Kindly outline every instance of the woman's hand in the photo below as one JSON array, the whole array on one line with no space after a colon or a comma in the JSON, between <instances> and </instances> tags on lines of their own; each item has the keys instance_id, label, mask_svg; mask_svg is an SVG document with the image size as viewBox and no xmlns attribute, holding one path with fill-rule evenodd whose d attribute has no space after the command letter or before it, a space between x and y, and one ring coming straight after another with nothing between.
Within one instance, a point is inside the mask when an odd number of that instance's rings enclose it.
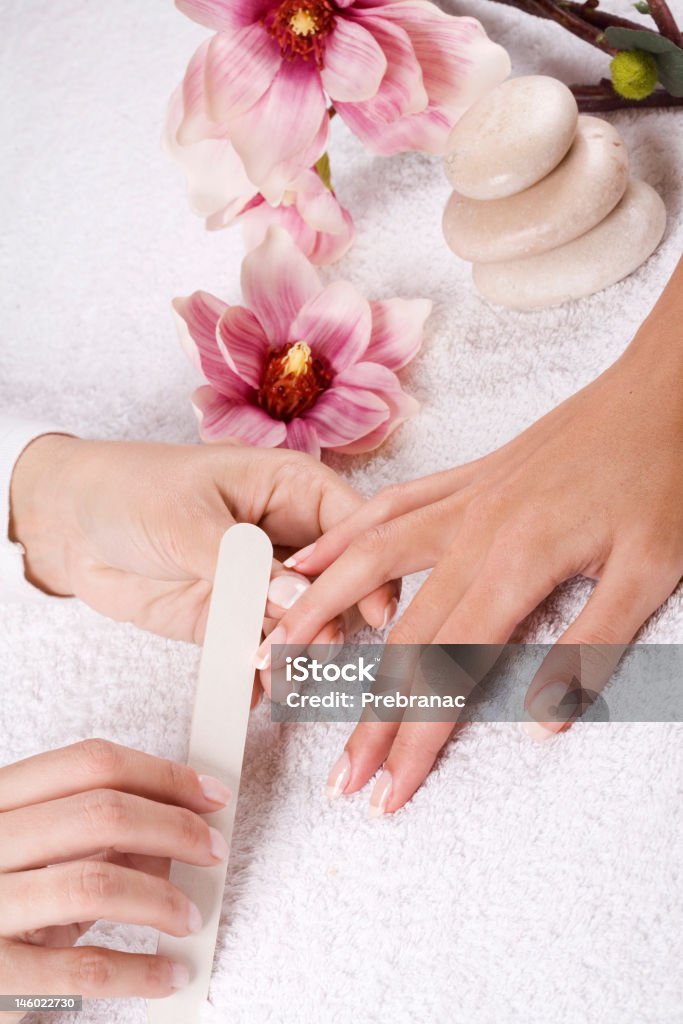
<instances>
[{"instance_id":1,"label":"woman's hand","mask_svg":"<svg viewBox=\"0 0 683 1024\"><path fill-rule=\"evenodd\" d=\"M673 313L675 275L669 303L662 299L628 351L603 375L501 449L474 463L384 491L289 563L308 575L323 574L279 622L279 643L302 644L340 610L392 578L432 567L433 571L389 636L390 644L506 643L516 626L561 582L579 574L599 581L585 608L560 639L561 644L624 645L675 589L683 573L683 358L678 315ZM370 800L377 812L396 810L407 801L426 776L452 730L452 723L367 724L359 724L328 780L332 793L358 791L381 765L386 766ZM569 682L562 650L555 648L527 694L527 708L547 737L565 725L548 719ZM597 648L591 690L605 683L621 651Z\"/></svg>"},{"instance_id":2,"label":"woman's hand","mask_svg":"<svg viewBox=\"0 0 683 1024\"><path fill-rule=\"evenodd\" d=\"M11 490L11 536L26 549L27 575L38 587L57 595L75 595L102 613L168 637L200 643L203 638L219 543L225 531L236 521L261 525L274 544L288 550L311 542L362 505L362 499L330 469L302 453L227 445L203 446L83 441L69 436L49 435L36 439L21 456L14 471ZM278 616L309 585L306 579L276 563L265 628L268 633ZM345 624L342 614L322 626L315 643L339 642ZM364 603L363 613L368 621L382 622L387 596L386 590Z\"/></svg>"},{"instance_id":3,"label":"woman's hand","mask_svg":"<svg viewBox=\"0 0 683 1024\"><path fill-rule=\"evenodd\" d=\"M125 996L164 997L188 982L187 968L159 956L132 954L91 946L71 947L96 919L147 925L176 936L186 936L202 927L198 908L167 880L170 858L198 866L214 866L228 855L226 840L199 816L222 808L230 798L229 790L217 779L197 775L191 768L97 739L93 739L0 768L0 992L8 994L78 994L91 997Z\"/></svg>"}]
</instances>

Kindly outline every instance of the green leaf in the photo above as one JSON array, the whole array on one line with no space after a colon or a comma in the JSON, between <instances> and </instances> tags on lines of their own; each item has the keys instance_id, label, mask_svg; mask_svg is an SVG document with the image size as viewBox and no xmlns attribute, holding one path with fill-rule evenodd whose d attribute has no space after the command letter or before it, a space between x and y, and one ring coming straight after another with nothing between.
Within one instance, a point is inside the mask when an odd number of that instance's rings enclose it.
<instances>
[{"instance_id":1,"label":"green leaf","mask_svg":"<svg viewBox=\"0 0 683 1024\"><path fill-rule=\"evenodd\" d=\"M653 54L657 64L659 81L672 97L683 97L683 49L667 38L657 33L644 30L635 30L618 27L609 27L605 33L605 37L610 46L618 50L641 50Z\"/></svg>"},{"instance_id":2,"label":"green leaf","mask_svg":"<svg viewBox=\"0 0 683 1024\"><path fill-rule=\"evenodd\" d=\"M315 168L318 174L326 187L332 192L331 169L329 155L326 151L316 163Z\"/></svg>"},{"instance_id":3,"label":"green leaf","mask_svg":"<svg viewBox=\"0 0 683 1024\"><path fill-rule=\"evenodd\" d=\"M647 0L638 0L638 2L634 3L633 6L638 12L642 14L647 15L651 14L650 6Z\"/></svg>"},{"instance_id":4,"label":"green leaf","mask_svg":"<svg viewBox=\"0 0 683 1024\"><path fill-rule=\"evenodd\" d=\"M645 30L639 30L617 27L608 27L605 32L605 37L610 46L618 50L641 50L655 54L670 52L676 52L683 53L683 51L670 40L656 32Z\"/></svg>"},{"instance_id":5,"label":"green leaf","mask_svg":"<svg viewBox=\"0 0 683 1024\"><path fill-rule=\"evenodd\" d=\"M683 50L677 48L677 51L663 53L655 58L657 63L659 80L670 95L674 97L683 97Z\"/></svg>"}]
</instances>

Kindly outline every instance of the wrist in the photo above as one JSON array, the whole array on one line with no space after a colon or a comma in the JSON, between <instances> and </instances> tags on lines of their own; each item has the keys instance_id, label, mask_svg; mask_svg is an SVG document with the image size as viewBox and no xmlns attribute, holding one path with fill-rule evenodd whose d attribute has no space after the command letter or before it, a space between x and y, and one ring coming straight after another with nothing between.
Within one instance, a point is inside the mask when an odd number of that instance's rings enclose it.
<instances>
[{"instance_id":1,"label":"wrist","mask_svg":"<svg viewBox=\"0 0 683 1024\"><path fill-rule=\"evenodd\" d=\"M85 442L70 436L58 434L46 434L35 439L25 448L14 467L10 487L9 540L22 545L25 555L26 578L33 584L48 593L67 596L72 594L67 572L70 528L74 517L70 511L73 492L70 473L74 452Z\"/></svg>"}]
</instances>

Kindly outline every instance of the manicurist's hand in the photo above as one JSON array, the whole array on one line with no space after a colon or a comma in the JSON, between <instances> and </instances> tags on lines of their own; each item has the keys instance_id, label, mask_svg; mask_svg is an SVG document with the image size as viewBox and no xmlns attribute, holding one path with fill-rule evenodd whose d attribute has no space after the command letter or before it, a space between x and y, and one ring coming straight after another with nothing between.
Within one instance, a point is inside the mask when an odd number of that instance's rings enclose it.
<instances>
[{"instance_id":1,"label":"manicurist's hand","mask_svg":"<svg viewBox=\"0 0 683 1024\"><path fill-rule=\"evenodd\" d=\"M579 574L599 581L584 609L561 638L561 644L616 645L610 649L596 648L591 690L605 683L624 645L675 589L683 573L683 414L682 265L627 352L599 378L495 453L471 464L386 490L325 535L312 549L293 558L298 571L320 577L280 622L280 642L303 643L334 615L388 579L433 567L433 571L388 637L390 643L505 643L517 625L561 582ZM396 810L407 801L429 772L453 725L439 723L359 724L328 781L333 794L358 790L384 765L370 802L377 812ZM566 648L555 648L527 694L527 707L545 737L564 728L552 719L551 710L560 703L567 684Z\"/></svg>"},{"instance_id":2,"label":"manicurist's hand","mask_svg":"<svg viewBox=\"0 0 683 1024\"><path fill-rule=\"evenodd\" d=\"M90 945L70 948L97 918L150 926L175 936L185 936L201 928L200 910L167 880L170 858L198 866L214 866L228 855L223 837L199 816L221 809L231 796L220 780L198 775L188 767L103 741L93 739L0 768L0 994L79 994L92 997L130 996L165 997L188 982L187 968L162 957L119 952Z\"/></svg>"},{"instance_id":3,"label":"manicurist's hand","mask_svg":"<svg viewBox=\"0 0 683 1024\"><path fill-rule=\"evenodd\" d=\"M40 588L57 595L75 595L104 614L171 638L202 642L219 544L223 533L236 521L261 525L274 544L290 550L310 542L361 506L363 500L330 469L303 453L227 445L208 446L86 441L67 436L47 435L36 439L24 452L15 468L11 489L11 536L25 546L28 577ZM275 564L265 632L308 585L308 580ZM341 613L323 625L315 643L339 642L346 621ZM381 592L364 603L363 612L369 621L382 622L388 592Z\"/></svg>"}]
</instances>

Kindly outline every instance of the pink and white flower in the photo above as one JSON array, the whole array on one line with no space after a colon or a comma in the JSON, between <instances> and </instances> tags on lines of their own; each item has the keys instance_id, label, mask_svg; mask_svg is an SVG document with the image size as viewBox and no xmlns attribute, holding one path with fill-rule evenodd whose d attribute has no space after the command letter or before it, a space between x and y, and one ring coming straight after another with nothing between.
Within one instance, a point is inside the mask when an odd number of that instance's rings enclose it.
<instances>
[{"instance_id":1,"label":"pink and white flower","mask_svg":"<svg viewBox=\"0 0 683 1024\"><path fill-rule=\"evenodd\" d=\"M165 148L184 171L189 201L194 211L205 219L206 229L213 230L225 227L240 219L248 250L262 243L269 225L278 224L287 230L306 257L316 265L325 265L340 259L349 249L355 236L351 214L340 205L333 191L313 168L303 171L287 186L277 205L272 205L249 181L240 158L228 140L207 138L186 146L180 146L175 137L182 118L182 95L177 89L170 101L164 138Z\"/></svg>"},{"instance_id":2,"label":"pink and white flower","mask_svg":"<svg viewBox=\"0 0 683 1024\"><path fill-rule=\"evenodd\" d=\"M265 447L287 447L319 455L322 447L353 454L378 447L397 426L416 412L419 404L403 391L395 371L406 365L420 348L425 320L432 304L422 299L368 302L348 282L338 281L323 287L317 273L281 227L269 227L265 241L243 259L241 285L246 306L230 306L204 291L173 301L182 344L208 383L194 391L193 403L199 419L201 439L212 443L230 439Z\"/></svg>"},{"instance_id":3,"label":"pink and white flower","mask_svg":"<svg viewBox=\"0 0 683 1024\"><path fill-rule=\"evenodd\" d=\"M229 139L243 162L249 180L274 203L297 173L315 164L326 148L329 123L328 99L350 128L373 150L384 155L413 149L442 154L455 121L484 91L500 83L509 73L510 61L504 49L489 40L478 20L448 15L426 0L175 0L180 10L217 33L200 47L190 62L183 83L183 119L176 137L181 146L207 139Z\"/></svg>"}]
</instances>

